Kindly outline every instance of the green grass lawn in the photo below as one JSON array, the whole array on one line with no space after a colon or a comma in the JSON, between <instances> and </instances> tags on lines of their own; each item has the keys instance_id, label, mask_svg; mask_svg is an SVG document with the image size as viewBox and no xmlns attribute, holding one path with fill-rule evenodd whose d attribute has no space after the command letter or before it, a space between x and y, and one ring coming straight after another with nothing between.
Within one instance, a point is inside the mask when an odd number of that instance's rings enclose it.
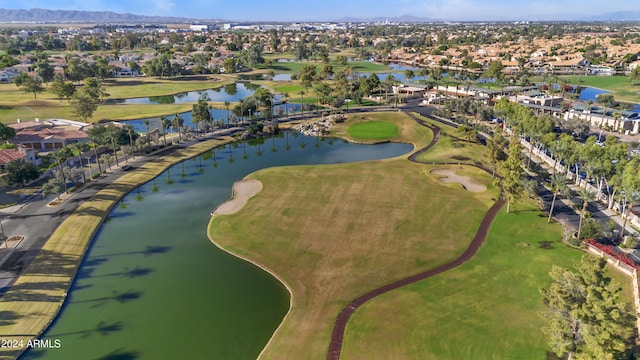
<instances>
[{"instance_id":1,"label":"green grass lawn","mask_svg":"<svg viewBox=\"0 0 640 360\"><path fill-rule=\"evenodd\" d=\"M401 278L439 265L454 258L466 247L489 204L492 193L470 193L450 184L443 184L422 165L412 163L404 159L336 165L287 167L263 170L249 176L263 182L264 190L250 200L246 207L235 215L214 217L209 228L210 237L228 250L258 262L270 269L282 279L292 291L293 308L263 355L265 359L298 358L320 359L325 357L333 320L342 306L364 292ZM458 203L466 204L464 212L458 211Z\"/></svg>"},{"instance_id":2,"label":"green grass lawn","mask_svg":"<svg viewBox=\"0 0 640 360\"><path fill-rule=\"evenodd\" d=\"M149 117L153 117L180 112L189 111L193 108L191 104L155 104L151 105L139 104L114 104L110 105L100 105L88 122L97 122L103 120L118 120L135 119ZM83 121L74 115L73 115L67 101L60 103L57 101L48 101L41 100L25 102L15 106L6 106L0 105L0 122L7 123L12 123L19 119L26 121L38 118L44 119L53 118L60 118Z\"/></svg>"},{"instance_id":3,"label":"green grass lawn","mask_svg":"<svg viewBox=\"0 0 640 360\"><path fill-rule=\"evenodd\" d=\"M212 218L209 229L211 238L229 251L253 260L269 269L285 282L292 292L292 309L263 354L264 359L297 358L321 359L325 357L333 320L343 305L364 292L446 262L461 253L471 240L480 221L496 196L496 190L479 169L465 169L467 175L473 176L488 187L488 191L476 193L461 190L460 184L445 184L429 172L434 166L411 163L403 156L394 159L337 165L297 166L266 169L250 175L263 183L263 191L257 195L237 214ZM394 140L414 143L418 149L428 144L432 137L430 130L417 124L404 113L391 112L353 115L335 129L335 134L345 134L350 125L375 121L393 124L399 130ZM465 204L465 211L458 211L461 203Z\"/></svg>"},{"instance_id":4,"label":"green grass lawn","mask_svg":"<svg viewBox=\"0 0 640 360\"><path fill-rule=\"evenodd\" d=\"M485 245L471 261L453 270L386 294L369 302L359 309L347 326L342 356L346 359L358 358L369 359L544 359L547 349L546 340L540 330L544 323L538 313L544 309L539 288L549 286L551 279L548 274L553 264L572 269L583 253L573 249L560 242L564 233L560 225L547 223L544 215L532 201L517 203L515 213L507 214L504 208L495 221ZM616 272L614 276L621 281L629 295L630 279Z\"/></svg>"},{"instance_id":5,"label":"green grass lawn","mask_svg":"<svg viewBox=\"0 0 640 360\"><path fill-rule=\"evenodd\" d=\"M431 120L423 118L428 123L438 126L441 130L440 135L440 139L438 145L429 151L418 156L419 161L440 163L438 162L456 162L470 164L470 163L478 165L482 164L482 155L485 151L485 147L481 144L476 142L469 142L465 139L459 136L453 128Z\"/></svg>"},{"instance_id":6,"label":"green grass lawn","mask_svg":"<svg viewBox=\"0 0 640 360\"><path fill-rule=\"evenodd\" d=\"M382 121L369 121L350 125L347 131L351 138L358 141L387 141L392 139L399 133L399 128L394 124Z\"/></svg>"},{"instance_id":7,"label":"green grass lawn","mask_svg":"<svg viewBox=\"0 0 640 360\"><path fill-rule=\"evenodd\" d=\"M284 83L280 82L275 82L272 87L276 92L281 93L288 93L290 97L293 96L299 96L299 92L302 90L305 90L304 87L298 84L295 84L291 82L287 82L282 85Z\"/></svg>"}]
</instances>

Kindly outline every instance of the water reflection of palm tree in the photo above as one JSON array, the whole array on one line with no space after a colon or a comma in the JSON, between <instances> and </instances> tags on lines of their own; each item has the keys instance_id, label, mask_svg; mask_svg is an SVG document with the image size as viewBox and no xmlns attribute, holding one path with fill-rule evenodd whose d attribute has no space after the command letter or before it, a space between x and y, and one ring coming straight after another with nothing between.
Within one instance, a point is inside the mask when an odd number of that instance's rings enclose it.
<instances>
[{"instance_id":1,"label":"water reflection of palm tree","mask_svg":"<svg viewBox=\"0 0 640 360\"><path fill-rule=\"evenodd\" d=\"M256 153L257 156L262 156L261 145L261 143L259 142L256 144L258 145L258 149Z\"/></svg>"},{"instance_id":2,"label":"water reflection of palm tree","mask_svg":"<svg viewBox=\"0 0 640 360\"><path fill-rule=\"evenodd\" d=\"M271 152L275 152L273 153L277 152L277 148L275 146L275 136L272 136L272 145Z\"/></svg>"},{"instance_id":3,"label":"water reflection of palm tree","mask_svg":"<svg viewBox=\"0 0 640 360\"><path fill-rule=\"evenodd\" d=\"M213 159L212 165L213 167L217 167L218 166L215 152L215 149L212 149L212 161Z\"/></svg>"},{"instance_id":4,"label":"water reflection of palm tree","mask_svg":"<svg viewBox=\"0 0 640 360\"><path fill-rule=\"evenodd\" d=\"M243 141L243 159L248 159L248 158L246 150L246 141Z\"/></svg>"},{"instance_id":5,"label":"water reflection of palm tree","mask_svg":"<svg viewBox=\"0 0 640 360\"><path fill-rule=\"evenodd\" d=\"M320 141L319 143L320 137L316 136L316 141L314 145L317 148L321 147L320 146Z\"/></svg>"},{"instance_id":6,"label":"water reflection of palm tree","mask_svg":"<svg viewBox=\"0 0 640 360\"><path fill-rule=\"evenodd\" d=\"M228 145L229 153L229 157L228 162L233 164L234 160L232 156L232 146L230 145Z\"/></svg>"},{"instance_id":7,"label":"water reflection of palm tree","mask_svg":"<svg viewBox=\"0 0 640 360\"><path fill-rule=\"evenodd\" d=\"M182 164L182 168L181 179L185 179L187 176L186 172L185 171L185 164L183 163L185 163L183 160Z\"/></svg>"},{"instance_id":8,"label":"water reflection of palm tree","mask_svg":"<svg viewBox=\"0 0 640 360\"><path fill-rule=\"evenodd\" d=\"M142 195L140 191L140 187L138 187L137 190L137 194L135 198L136 201L140 202L144 200L144 196Z\"/></svg>"},{"instance_id":9,"label":"water reflection of palm tree","mask_svg":"<svg viewBox=\"0 0 640 360\"><path fill-rule=\"evenodd\" d=\"M156 193L160 191L160 190L157 185L156 183L156 179L154 178L152 190L153 193Z\"/></svg>"},{"instance_id":10,"label":"water reflection of palm tree","mask_svg":"<svg viewBox=\"0 0 640 360\"><path fill-rule=\"evenodd\" d=\"M172 185L174 183L171 177L170 172L170 168L168 168L167 171L167 178L166 182L168 185Z\"/></svg>"},{"instance_id":11,"label":"water reflection of palm tree","mask_svg":"<svg viewBox=\"0 0 640 360\"><path fill-rule=\"evenodd\" d=\"M301 141L300 146L303 150L306 146L306 144L304 142L304 133L301 133Z\"/></svg>"},{"instance_id":12,"label":"water reflection of palm tree","mask_svg":"<svg viewBox=\"0 0 640 360\"><path fill-rule=\"evenodd\" d=\"M289 150L291 147L289 146L288 139L288 131L285 131L285 150Z\"/></svg>"}]
</instances>

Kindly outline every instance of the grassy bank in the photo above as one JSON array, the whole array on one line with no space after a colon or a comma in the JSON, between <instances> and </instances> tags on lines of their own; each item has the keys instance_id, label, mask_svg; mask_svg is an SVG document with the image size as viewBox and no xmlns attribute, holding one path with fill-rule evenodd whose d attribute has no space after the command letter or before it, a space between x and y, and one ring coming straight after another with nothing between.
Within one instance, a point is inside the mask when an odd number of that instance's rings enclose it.
<instances>
[{"instance_id":1,"label":"grassy bank","mask_svg":"<svg viewBox=\"0 0 640 360\"><path fill-rule=\"evenodd\" d=\"M44 331L59 311L85 252L103 220L120 198L138 186L149 181L174 163L197 155L215 146L228 142L231 138L223 140L214 140L206 141L185 149L177 150L158 159L140 166L120 178L99 192L90 200L85 202L58 227L26 271L0 300L0 313L2 317L0 324L0 339L22 341L25 345L28 340L37 336ZM0 358L12 358L23 349L18 348L8 349L0 349Z\"/></svg>"}]
</instances>

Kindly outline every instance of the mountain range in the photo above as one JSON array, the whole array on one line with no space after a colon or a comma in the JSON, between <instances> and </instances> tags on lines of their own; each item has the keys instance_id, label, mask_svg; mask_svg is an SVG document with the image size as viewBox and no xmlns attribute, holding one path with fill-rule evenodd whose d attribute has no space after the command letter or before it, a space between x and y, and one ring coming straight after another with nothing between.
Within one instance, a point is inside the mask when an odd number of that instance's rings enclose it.
<instances>
[{"instance_id":1,"label":"mountain range","mask_svg":"<svg viewBox=\"0 0 640 360\"><path fill-rule=\"evenodd\" d=\"M127 13L118 13L107 11L87 11L65 10L55 10L36 8L27 10L21 9L6 9L0 8L0 22L45 22L49 23L53 22L66 23L164 23L178 23L193 22L193 19L178 17L150 16L138 15ZM206 21L217 21L212 19Z\"/></svg>"},{"instance_id":2,"label":"mountain range","mask_svg":"<svg viewBox=\"0 0 640 360\"><path fill-rule=\"evenodd\" d=\"M0 23L18 23L23 22L50 23L54 22L61 23L161 23L226 22L230 20L214 19L197 19L178 17L135 15L128 13L118 13L107 11L54 10L37 8L27 10L23 9L6 9L0 8ZM425 23L449 21L454 19L445 20L432 18L405 15L397 17L381 17L367 18L345 17L331 21L340 22L383 22L388 21L394 23ZM606 13L583 19L566 19L573 21L640 21L640 11L620 11ZM319 19L316 21L328 21Z\"/></svg>"}]
</instances>

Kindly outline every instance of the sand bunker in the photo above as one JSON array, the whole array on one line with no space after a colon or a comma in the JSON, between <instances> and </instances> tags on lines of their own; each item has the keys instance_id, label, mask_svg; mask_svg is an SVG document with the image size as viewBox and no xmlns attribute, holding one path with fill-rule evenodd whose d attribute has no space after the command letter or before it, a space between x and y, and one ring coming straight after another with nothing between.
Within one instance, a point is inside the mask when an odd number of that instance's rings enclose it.
<instances>
[{"instance_id":1,"label":"sand bunker","mask_svg":"<svg viewBox=\"0 0 640 360\"><path fill-rule=\"evenodd\" d=\"M248 179L233 183L232 198L226 202L221 204L212 211L212 215L226 215L233 214L242 209L249 199L258 193L262 190L262 184L260 181L252 179Z\"/></svg>"},{"instance_id":2,"label":"sand bunker","mask_svg":"<svg viewBox=\"0 0 640 360\"><path fill-rule=\"evenodd\" d=\"M463 188L469 191L474 192L482 192L486 190L486 186L476 183L473 178L466 176L457 175L453 169L436 169L431 171L432 174L441 175L445 176L440 178L440 181L447 183L458 183L462 184Z\"/></svg>"}]
</instances>

